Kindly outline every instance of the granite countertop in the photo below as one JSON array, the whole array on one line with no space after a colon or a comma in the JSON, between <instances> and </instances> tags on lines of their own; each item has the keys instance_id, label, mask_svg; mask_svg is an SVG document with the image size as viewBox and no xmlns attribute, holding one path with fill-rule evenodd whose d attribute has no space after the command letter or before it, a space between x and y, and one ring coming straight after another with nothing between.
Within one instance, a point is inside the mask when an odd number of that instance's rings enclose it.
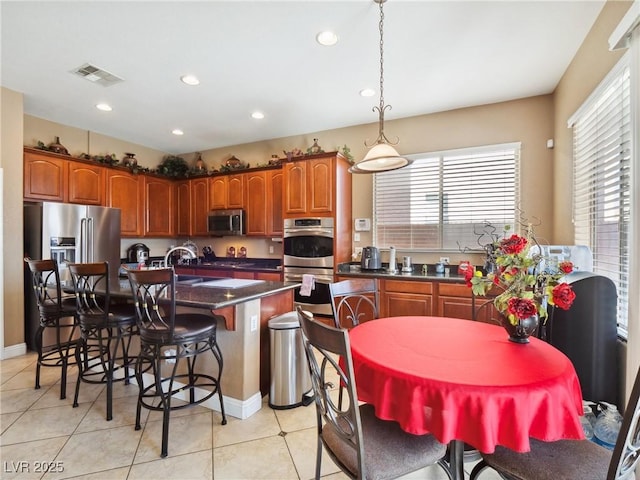
<instances>
[{"instance_id":1,"label":"granite countertop","mask_svg":"<svg viewBox=\"0 0 640 480\"><path fill-rule=\"evenodd\" d=\"M449 266L450 270L450 274L439 274L435 272L435 265L431 264L427 264L427 271L426 275L422 273L423 269L423 264L413 264L411 272L401 272L399 268L395 273L388 272L388 263L382 263L382 269L370 270L361 269L360 264L352 262L339 264L336 270L336 275L345 276L383 278L408 280L417 281L433 281L459 283L465 282L464 276L457 273L457 266Z\"/></svg>"},{"instance_id":2,"label":"granite countertop","mask_svg":"<svg viewBox=\"0 0 640 480\"><path fill-rule=\"evenodd\" d=\"M282 266L281 259L261 258L218 257L212 260L206 260L202 257L193 260L175 265L176 267L204 269L211 270L227 270L231 271L236 270L262 271L271 272L282 272ZM164 257L152 257L149 262L164 261Z\"/></svg>"},{"instance_id":3,"label":"granite countertop","mask_svg":"<svg viewBox=\"0 0 640 480\"><path fill-rule=\"evenodd\" d=\"M259 283L237 288L214 288L192 284L180 284L176 286L176 305L198 308L218 309L282 292L301 286L300 282L286 282L260 281ZM129 298L133 297L128 279L119 279L119 285L111 287L110 292L112 297ZM207 282L226 277L206 277Z\"/></svg>"}]
</instances>

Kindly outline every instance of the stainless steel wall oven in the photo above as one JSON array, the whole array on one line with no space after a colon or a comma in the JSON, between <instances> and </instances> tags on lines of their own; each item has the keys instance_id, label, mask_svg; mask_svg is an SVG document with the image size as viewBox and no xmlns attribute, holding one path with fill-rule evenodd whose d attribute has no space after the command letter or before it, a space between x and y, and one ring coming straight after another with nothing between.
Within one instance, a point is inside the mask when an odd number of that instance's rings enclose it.
<instances>
[{"instance_id":1,"label":"stainless steel wall oven","mask_svg":"<svg viewBox=\"0 0 640 480\"><path fill-rule=\"evenodd\" d=\"M329 284L333 282L334 264L334 218L320 217L318 218L292 218L284 220L283 253L284 280L301 282L305 274L313 275L315 287L308 296L300 294L300 287L294 290L294 304L317 315L331 316L332 314Z\"/></svg>"}]
</instances>

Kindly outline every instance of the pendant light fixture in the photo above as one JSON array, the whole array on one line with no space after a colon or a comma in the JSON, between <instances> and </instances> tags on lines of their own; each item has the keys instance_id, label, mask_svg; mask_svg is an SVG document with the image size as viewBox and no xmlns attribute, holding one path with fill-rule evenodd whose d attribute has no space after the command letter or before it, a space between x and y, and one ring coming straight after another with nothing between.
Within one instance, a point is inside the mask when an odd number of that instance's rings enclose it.
<instances>
[{"instance_id":1,"label":"pendant light fixture","mask_svg":"<svg viewBox=\"0 0 640 480\"><path fill-rule=\"evenodd\" d=\"M377 139L364 158L350 167L349 173L374 173L394 170L409 165L411 161L399 155L394 146L399 142L391 143L384 134L384 111L393 107L384 104L384 94L383 87L384 79L383 75L384 71L384 62L383 49L384 45L383 32L383 26L384 18L383 5L386 0L372 0L379 4L380 16L379 24L380 42L380 99L379 106L373 107L373 111L378 111L379 119L379 134ZM369 146L366 141L364 146Z\"/></svg>"}]
</instances>

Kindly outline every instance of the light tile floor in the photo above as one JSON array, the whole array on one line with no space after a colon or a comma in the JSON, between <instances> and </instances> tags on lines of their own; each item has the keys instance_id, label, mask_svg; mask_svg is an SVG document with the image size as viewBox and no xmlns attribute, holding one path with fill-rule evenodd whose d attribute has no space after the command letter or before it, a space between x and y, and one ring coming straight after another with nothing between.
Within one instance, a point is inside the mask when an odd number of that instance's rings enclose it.
<instances>
[{"instance_id":1,"label":"light tile floor","mask_svg":"<svg viewBox=\"0 0 640 480\"><path fill-rule=\"evenodd\" d=\"M0 361L0 479L41 479L47 480L71 478L117 480L162 479L305 480L314 478L316 445L315 412L313 405L286 410L273 410L265 403L261 410L244 421L229 416L227 425L220 425L221 415L202 406L171 412L169 454L165 459L160 458L161 414L143 410L142 430L134 430L137 386L117 383L114 389L114 412L112 421L105 421L105 386L82 384L78 408L72 408L76 374L75 366L69 373L66 400L60 400L59 370L55 368L42 368L40 390L34 390L36 354L30 354ZM434 480L446 479L446 475L437 467L429 467L402 478ZM325 454L322 470L323 480L341 480L346 478ZM500 479L494 471L484 471L481 480ZM466 477L475 463L465 463Z\"/></svg>"}]
</instances>

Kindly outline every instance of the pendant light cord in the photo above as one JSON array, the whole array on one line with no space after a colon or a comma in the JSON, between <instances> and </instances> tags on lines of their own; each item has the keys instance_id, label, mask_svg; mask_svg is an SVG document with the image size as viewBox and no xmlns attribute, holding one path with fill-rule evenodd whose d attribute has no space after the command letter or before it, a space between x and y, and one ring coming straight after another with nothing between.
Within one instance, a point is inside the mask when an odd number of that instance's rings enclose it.
<instances>
[{"instance_id":1,"label":"pendant light cord","mask_svg":"<svg viewBox=\"0 0 640 480\"><path fill-rule=\"evenodd\" d=\"M384 132L384 111L392 108L391 105L385 105L384 102L384 28L383 30L384 22L384 18L383 3L387 0L373 0L379 3L380 16L379 25L379 33L380 39L379 43L380 57L380 78L379 82L380 96L379 106L373 107L373 112L378 111L379 117L379 133L378 137L372 146L377 144L386 143L392 145L396 145L399 141L391 142L389 141ZM369 146L366 141L364 145Z\"/></svg>"}]
</instances>

